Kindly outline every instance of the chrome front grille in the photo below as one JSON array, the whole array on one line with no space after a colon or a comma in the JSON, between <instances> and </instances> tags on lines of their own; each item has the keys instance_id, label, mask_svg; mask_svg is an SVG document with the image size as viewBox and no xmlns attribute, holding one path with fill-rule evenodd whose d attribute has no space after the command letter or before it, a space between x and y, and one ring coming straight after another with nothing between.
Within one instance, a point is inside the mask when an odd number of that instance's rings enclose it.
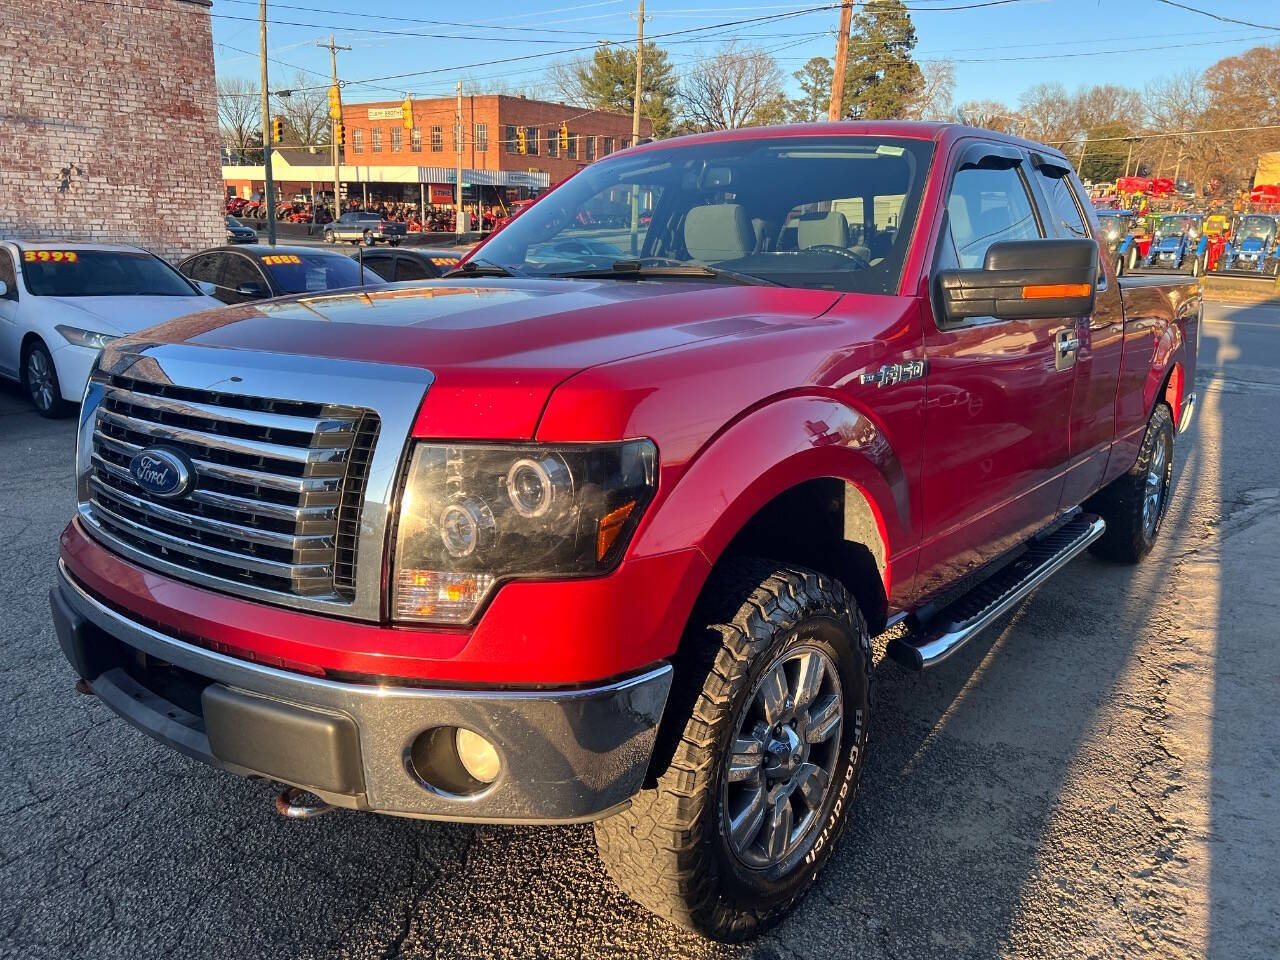
<instances>
[{"instance_id":1,"label":"chrome front grille","mask_svg":"<svg viewBox=\"0 0 1280 960\"><path fill-rule=\"evenodd\" d=\"M89 516L100 530L167 572L184 570L203 583L212 577L229 584L289 596L348 602L354 597L361 512L381 419L373 411L357 407L271 399L115 376L104 382L93 428L87 487ZM193 487L186 495L170 499L153 498L135 482L128 466L138 452L150 446L179 451L195 466Z\"/></svg>"}]
</instances>

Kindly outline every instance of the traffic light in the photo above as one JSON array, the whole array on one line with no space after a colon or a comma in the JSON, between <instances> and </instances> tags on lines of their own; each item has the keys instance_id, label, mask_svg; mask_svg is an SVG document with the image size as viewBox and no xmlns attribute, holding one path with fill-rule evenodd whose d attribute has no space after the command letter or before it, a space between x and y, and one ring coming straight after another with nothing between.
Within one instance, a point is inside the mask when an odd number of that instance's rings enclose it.
<instances>
[{"instance_id":1,"label":"traffic light","mask_svg":"<svg viewBox=\"0 0 1280 960\"><path fill-rule=\"evenodd\" d=\"M275 143L281 143L283 139L284 129L283 119L277 116L272 118L272 141Z\"/></svg>"},{"instance_id":2,"label":"traffic light","mask_svg":"<svg viewBox=\"0 0 1280 960\"><path fill-rule=\"evenodd\" d=\"M334 131L335 142L338 147L345 147L345 125L339 121L335 126L335 133Z\"/></svg>"},{"instance_id":3,"label":"traffic light","mask_svg":"<svg viewBox=\"0 0 1280 960\"><path fill-rule=\"evenodd\" d=\"M411 130L414 126L412 110L413 104L410 96L406 95L402 103L402 124L405 129Z\"/></svg>"},{"instance_id":4,"label":"traffic light","mask_svg":"<svg viewBox=\"0 0 1280 960\"><path fill-rule=\"evenodd\" d=\"M562 124L559 129L559 140L560 148L562 153L567 153L569 146L569 132L567 124Z\"/></svg>"},{"instance_id":5,"label":"traffic light","mask_svg":"<svg viewBox=\"0 0 1280 960\"><path fill-rule=\"evenodd\" d=\"M519 154L523 155L527 154L528 148L527 129L522 126L517 128L517 149Z\"/></svg>"},{"instance_id":6,"label":"traffic light","mask_svg":"<svg viewBox=\"0 0 1280 960\"><path fill-rule=\"evenodd\" d=\"M330 119L337 121L342 119L342 113L340 89L337 84L333 84L328 88L329 114Z\"/></svg>"}]
</instances>

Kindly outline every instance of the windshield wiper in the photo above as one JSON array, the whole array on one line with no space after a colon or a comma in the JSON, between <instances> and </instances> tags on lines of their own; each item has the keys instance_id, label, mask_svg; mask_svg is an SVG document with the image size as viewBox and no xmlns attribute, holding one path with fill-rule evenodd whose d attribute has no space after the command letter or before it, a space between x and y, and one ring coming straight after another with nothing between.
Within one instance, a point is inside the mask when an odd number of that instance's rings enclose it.
<instances>
[{"instance_id":1,"label":"windshield wiper","mask_svg":"<svg viewBox=\"0 0 1280 960\"><path fill-rule=\"evenodd\" d=\"M609 268L596 268L552 273L548 275L555 278L584 279L600 278L626 280L657 279L668 277L687 277L712 279L747 285L782 285L774 281L751 275L709 266L701 263L671 261L659 263L648 263L638 260L617 260Z\"/></svg>"},{"instance_id":2,"label":"windshield wiper","mask_svg":"<svg viewBox=\"0 0 1280 960\"><path fill-rule=\"evenodd\" d=\"M491 262L472 259L441 275L445 278L461 275L466 276L481 276L514 277L519 275L513 270Z\"/></svg>"}]
</instances>

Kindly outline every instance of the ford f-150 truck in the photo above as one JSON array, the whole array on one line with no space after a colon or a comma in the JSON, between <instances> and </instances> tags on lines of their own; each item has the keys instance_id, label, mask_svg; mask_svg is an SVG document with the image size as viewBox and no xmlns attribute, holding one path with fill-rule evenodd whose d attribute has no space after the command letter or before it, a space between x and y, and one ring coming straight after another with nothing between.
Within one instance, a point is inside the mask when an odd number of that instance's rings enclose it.
<instances>
[{"instance_id":1,"label":"ford f-150 truck","mask_svg":"<svg viewBox=\"0 0 1280 960\"><path fill-rule=\"evenodd\" d=\"M913 670L937 665L1083 550L1134 563L1153 547L1171 494L1176 434L1191 422L1202 294L1191 278L1119 280L1082 186L1058 150L965 127L883 122L748 129L640 145L590 165L536 202L442 280L239 305L198 313L108 345L81 405L77 513L64 532L52 606L60 644L86 690L161 742L222 769L276 784L279 812L302 817L338 807L433 819L543 824L592 821L608 872L640 904L716 939L744 939L777 921L815 880L852 812L873 722L871 637L891 629L890 656ZM604 203L630 212L604 223L579 215Z\"/></svg>"}]
</instances>

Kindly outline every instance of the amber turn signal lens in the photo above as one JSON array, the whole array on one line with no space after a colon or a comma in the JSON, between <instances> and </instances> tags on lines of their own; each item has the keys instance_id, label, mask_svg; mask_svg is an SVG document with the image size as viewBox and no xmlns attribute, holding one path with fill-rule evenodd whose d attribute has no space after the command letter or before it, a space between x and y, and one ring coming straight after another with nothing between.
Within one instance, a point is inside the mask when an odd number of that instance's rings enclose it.
<instances>
[{"instance_id":1,"label":"amber turn signal lens","mask_svg":"<svg viewBox=\"0 0 1280 960\"><path fill-rule=\"evenodd\" d=\"M1022 287L1022 299L1026 300L1035 299L1049 299L1075 297L1088 297L1091 289L1089 283L1075 284L1032 285Z\"/></svg>"},{"instance_id":2,"label":"amber turn signal lens","mask_svg":"<svg viewBox=\"0 0 1280 960\"><path fill-rule=\"evenodd\" d=\"M631 501L601 517L599 521L597 539L597 561L603 561L622 531L628 518L636 505L636 501Z\"/></svg>"}]
</instances>

